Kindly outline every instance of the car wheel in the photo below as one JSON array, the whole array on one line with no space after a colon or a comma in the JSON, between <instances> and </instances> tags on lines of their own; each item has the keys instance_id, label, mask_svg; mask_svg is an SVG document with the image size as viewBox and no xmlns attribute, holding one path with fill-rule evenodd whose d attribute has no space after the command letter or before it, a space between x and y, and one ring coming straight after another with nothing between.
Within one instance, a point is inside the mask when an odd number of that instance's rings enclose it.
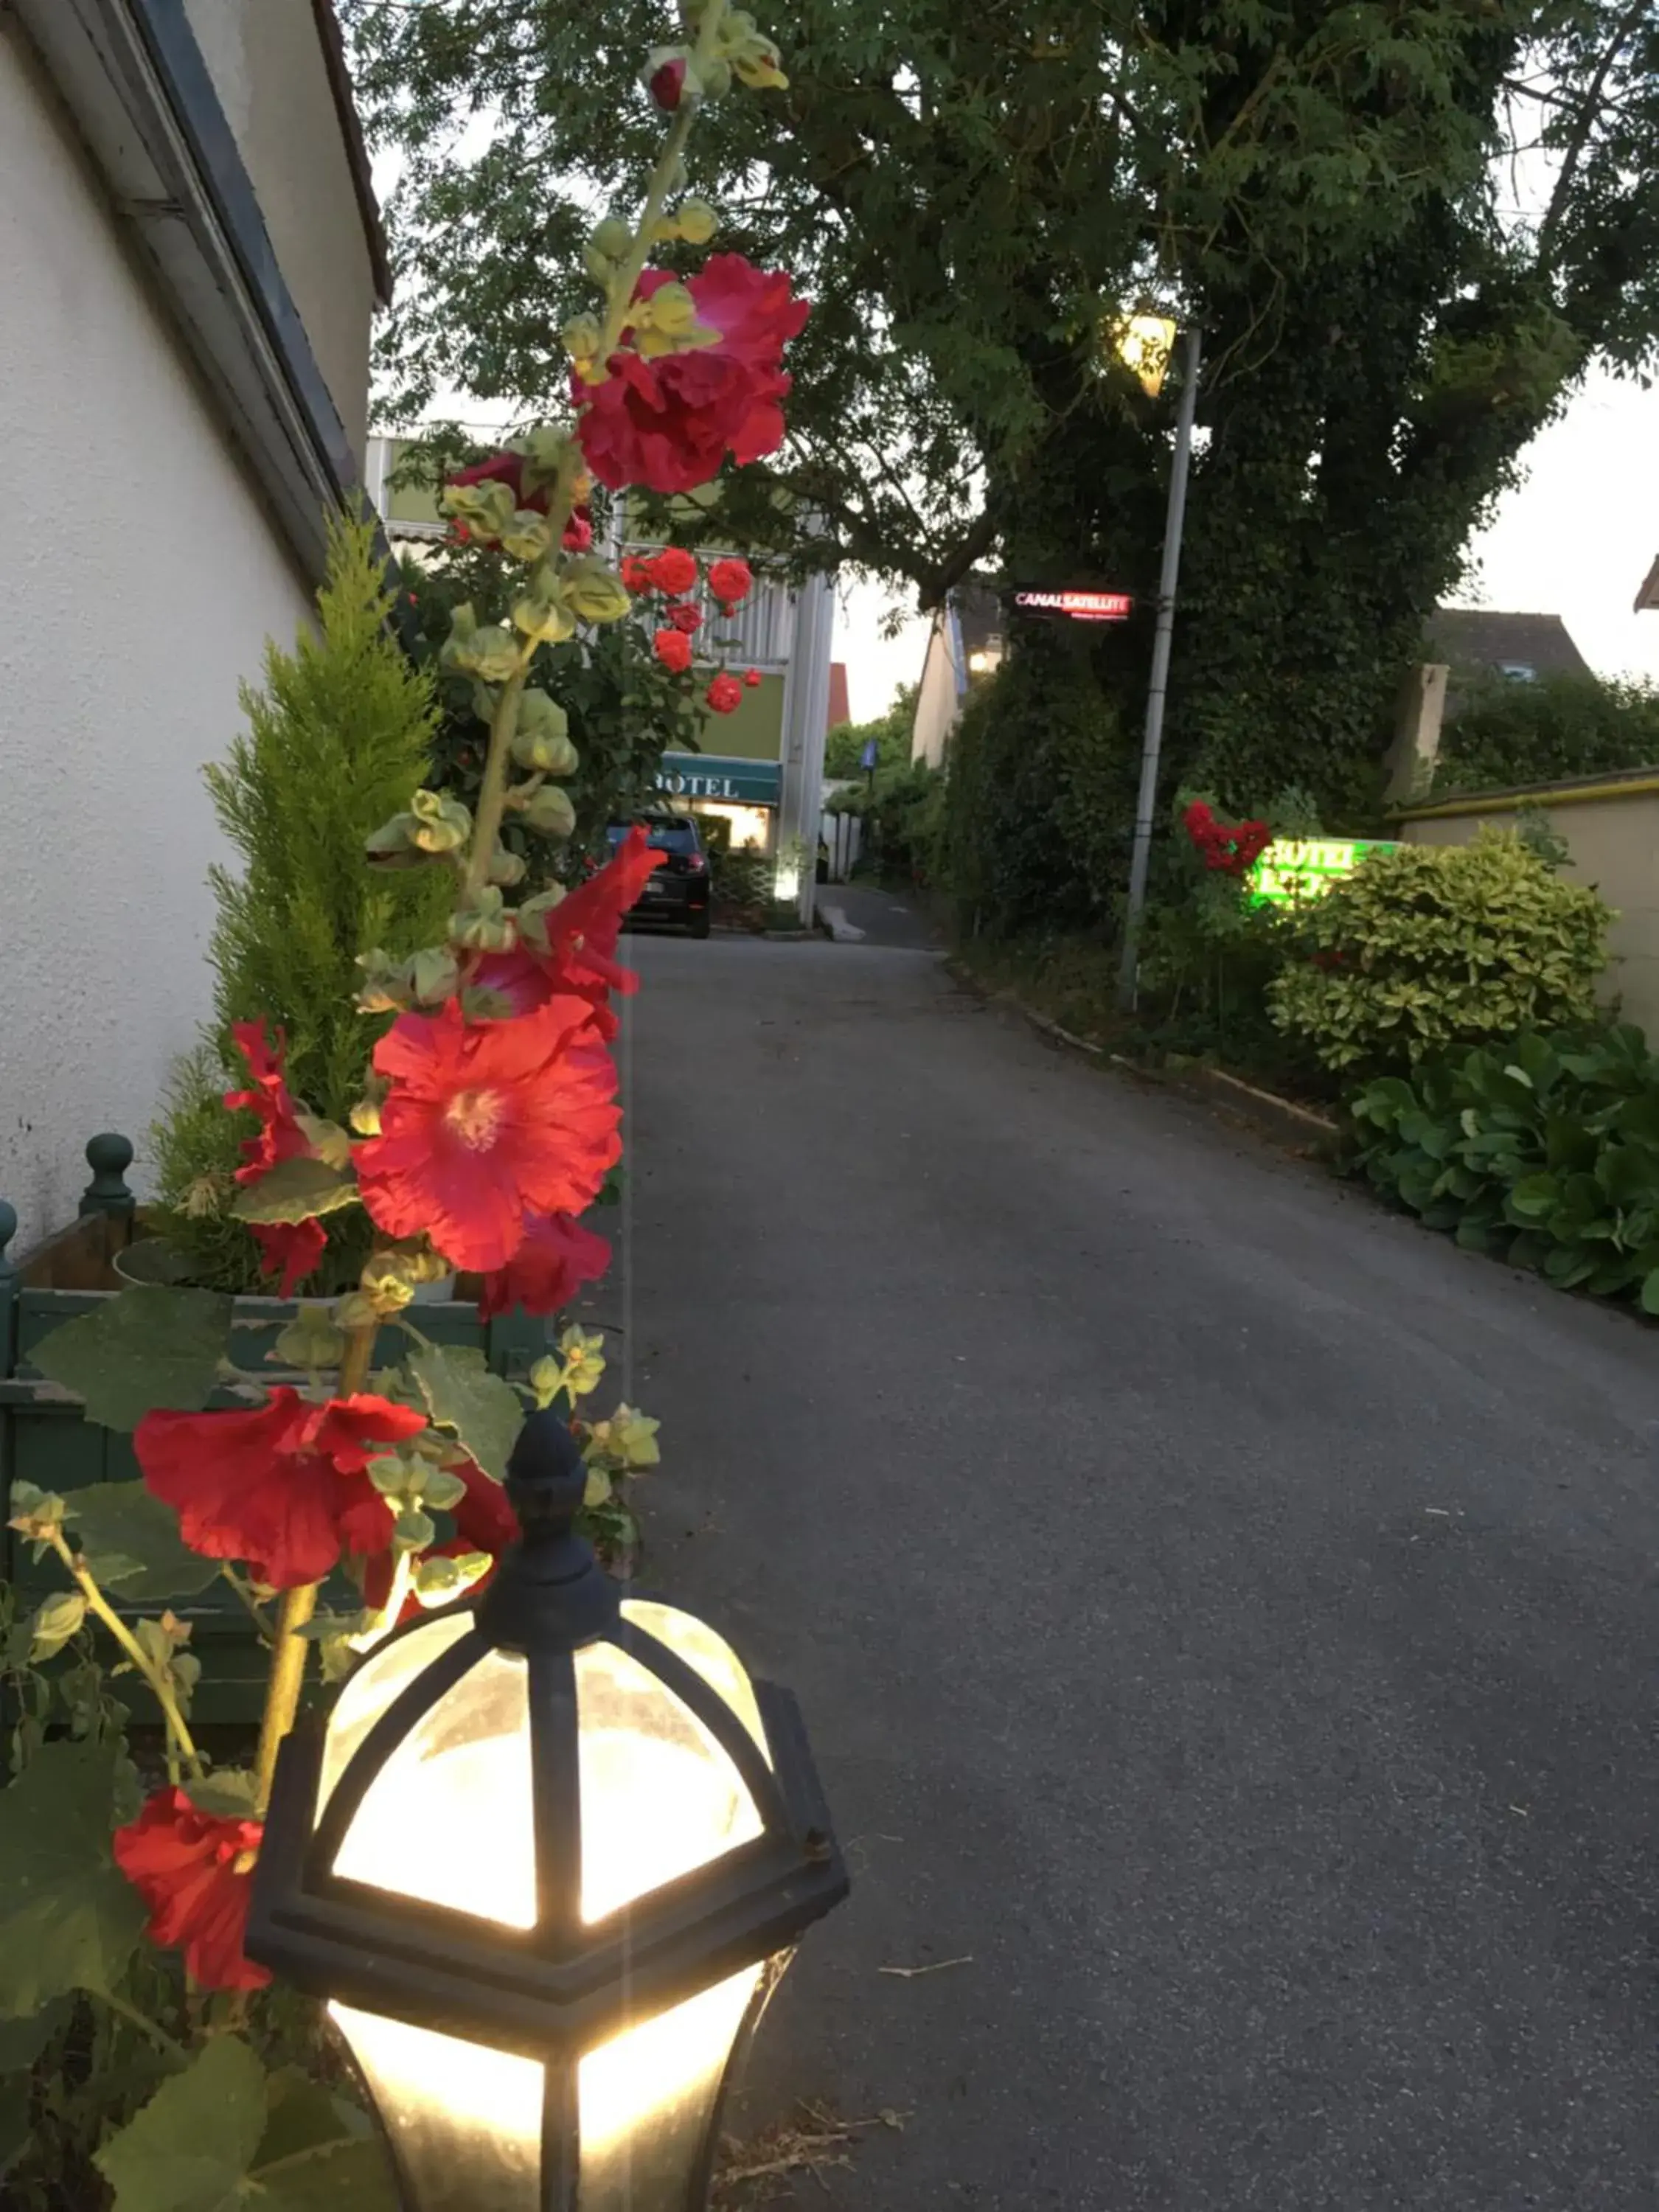
<instances>
[{"instance_id":1,"label":"car wheel","mask_svg":"<svg viewBox=\"0 0 1659 2212\"><path fill-rule=\"evenodd\" d=\"M710 933L711 919L709 910L706 908L691 916L688 923L688 934L694 939L707 939Z\"/></svg>"}]
</instances>

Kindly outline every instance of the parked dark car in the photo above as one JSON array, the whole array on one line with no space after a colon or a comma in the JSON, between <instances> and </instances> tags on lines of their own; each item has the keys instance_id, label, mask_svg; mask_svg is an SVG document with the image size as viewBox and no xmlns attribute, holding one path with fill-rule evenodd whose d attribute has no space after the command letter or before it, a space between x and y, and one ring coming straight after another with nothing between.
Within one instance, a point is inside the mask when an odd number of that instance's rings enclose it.
<instances>
[{"instance_id":1,"label":"parked dark car","mask_svg":"<svg viewBox=\"0 0 1659 2212\"><path fill-rule=\"evenodd\" d=\"M647 880L640 901L628 918L629 923L642 922L679 927L697 939L709 935L711 885L709 863L695 819L684 815L645 815L637 818L648 830L651 848L666 856ZM607 834L613 848L627 836L630 824L612 823Z\"/></svg>"}]
</instances>

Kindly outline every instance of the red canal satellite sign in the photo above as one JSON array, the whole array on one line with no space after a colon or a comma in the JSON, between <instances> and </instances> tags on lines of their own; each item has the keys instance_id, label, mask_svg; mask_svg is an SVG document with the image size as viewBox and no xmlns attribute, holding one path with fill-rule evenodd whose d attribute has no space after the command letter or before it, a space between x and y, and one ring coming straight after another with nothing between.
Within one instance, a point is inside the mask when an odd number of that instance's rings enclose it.
<instances>
[{"instance_id":1,"label":"red canal satellite sign","mask_svg":"<svg viewBox=\"0 0 1659 2212\"><path fill-rule=\"evenodd\" d=\"M1116 622L1128 618L1133 603L1129 594L1092 590L1017 590L1012 597L1016 609L1030 615L1054 615L1085 622Z\"/></svg>"}]
</instances>

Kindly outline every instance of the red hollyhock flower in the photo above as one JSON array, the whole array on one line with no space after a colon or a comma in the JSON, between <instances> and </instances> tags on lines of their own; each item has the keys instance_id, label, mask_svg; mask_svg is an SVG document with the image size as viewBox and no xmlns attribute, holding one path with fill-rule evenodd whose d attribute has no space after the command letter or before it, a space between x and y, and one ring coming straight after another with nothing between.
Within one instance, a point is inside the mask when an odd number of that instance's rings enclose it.
<instances>
[{"instance_id":1,"label":"red hollyhock flower","mask_svg":"<svg viewBox=\"0 0 1659 2212\"><path fill-rule=\"evenodd\" d=\"M612 1253L606 1241L585 1229L568 1212L528 1225L523 1244L505 1268L485 1277L477 1305L481 1317L487 1320L518 1308L532 1316L560 1312L581 1285L599 1279L608 1267Z\"/></svg>"},{"instance_id":2,"label":"red hollyhock flower","mask_svg":"<svg viewBox=\"0 0 1659 2212\"><path fill-rule=\"evenodd\" d=\"M559 994L575 993L589 1003L600 1035L613 1036L618 1024L608 1008L611 992L629 996L637 989L638 976L616 961L623 917L636 902L646 879L666 856L651 848L647 831L637 824L619 844L612 859L573 890L546 917L548 950L543 954L522 941L510 953L485 956L476 966L470 979L477 986L502 993L520 1013L535 1010Z\"/></svg>"},{"instance_id":3,"label":"red hollyhock flower","mask_svg":"<svg viewBox=\"0 0 1659 2212\"><path fill-rule=\"evenodd\" d=\"M781 443L785 428L780 404L792 386L781 367L783 345L804 326L809 303L791 297L792 278L787 271L763 272L738 254L714 255L688 283L700 324L720 333L716 343L647 361L626 345L609 357L605 379L594 386L573 371L571 391L578 413L577 436L592 473L614 489L637 484L666 494L685 492L714 479L728 452L740 465L771 453ZM660 270L644 272L638 295L647 299L672 277Z\"/></svg>"},{"instance_id":4,"label":"red hollyhock flower","mask_svg":"<svg viewBox=\"0 0 1659 2212\"><path fill-rule=\"evenodd\" d=\"M568 552L582 553L591 550L594 535L590 510L586 506L578 506L574 509L570 521L562 535L562 547Z\"/></svg>"},{"instance_id":5,"label":"red hollyhock flower","mask_svg":"<svg viewBox=\"0 0 1659 2212\"><path fill-rule=\"evenodd\" d=\"M752 573L745 562L736 558L725 558L712 563L707 579L712 593L728 614L749 595L753 586Z\"/></svg>"},{"instance_id":6,"label":"red hollyhock flower","mask_svg":"<svg viewBox=\"0 0 1659 2212\"><path fill-rule=\"evenodd\" d=\"M453 999L436 1016L403 1014L374 1049L374 1066L392 1085L380 1109L380 1133L356 1148L362 1202L376 1224L393 1238L427 1233L457 1269L487 1273L505 1267L524 1242L526 1217L586 1210L620 1152L616 1070L592 1024L593 1007L587 999L564 990L532 1012L503 1021L467 1022Z\"/></svg>"},{"instance_id":7,"label":"red hollyhock flower","mask_svg":"<svg viewBox=\"0 0 1659 2212\"><path fill-rule=\"evenodd\" d=\"M450 485L464 486L501 480L511 488L516 508L545 514L549 509L551 484L544 485L533 492L526 492L524 482L526 456L505 450L488 460L457 472L447 480ZM465 537L465 526L458 526Z\"/></svg>"},{"instance_id":8,"label":"red hollyhock flower","mask_svg":"<svg viewBox=\"0 0 1659 2212\"><path fill-rule=\"evenodd\" d=\"M742 702L743 685L728 672L721 672L713 678L705 694L706 702L711 710L718 714L726 714L733 712Z\"/></svg>"},{"instance_id":9,"label":"red hollyhock flower","mask_svg":"<svg viewBox=\"0 0 1659 2212\"><path fill-rule=\"evenodd\" d=\"M424 1416L368 1393L319 1405L301 1399L292 1387L274 1386L263 1408L191 1413L157 1410L144 1416L133 1436L133 1448L149 1491L177 1510L183 1541L205 1558L245 1561L258 1581L274 1589L287 1589L321 1580L344 1555L370 1555L389 1542L392 1514L384 1498L362 1477L368 1462L425 1427Z\"/></svg>"},{"instance_id":10,"label":"red hollyhock flower","mask_svg":"<svg viewBox=\"0 0 1659 2212\"><path fill-rule=\"evenodd\" d=\"M670 112L677 111L681 105L687 72L687 63L683 58L673 58L661 64L647 79L648 90L653 100L660 110Z\"/></svg>"},{"instance_id":11,"label":"red hollyhock flower","mask_svg":"<svg viewBox=\"0 0 1659 2212\"><path fill-rule=\"evenodd\" d=\"M236 1171L235 1181L243 1186L256 1183L280 1161L309 1153L312 1148L297 1120L298 1109L286 1086L283 1060L287 1042L280 1029L272 1047L263 1022L233 1024L232 1035L253 1079L253 1089L224 1094L223 1103L230 1110L250 1109L260 1117L259 1133L243 1142L240 1152L246 1164ZM280 1278L280 1294L286 1298L318 1265L326 1246L326 1231L314 1218L295 1224L249 1224L266 1273Z\"/></svg>"},{"instance_id":12,"label":"red hollyhock flower","mask_svg":"<svg viewBox=\"0 0 1659 2212\"><path fill-rule=\"evenodd\" d=\"M673 628L690 637L702 625L703 616L695 605L682 603L672 606L666 610L666 621Z\"/></svg>"},{"instance_id":13,"label":"red hollyhock flower","mask_svg":"<svg viewBox=\"0 0 1659 2212\"><path fill-rule=\"evenodd\" d=\"M246 1958L243 1944L251 1893L251 1869L263 1837L263 1822L210 1815L195 1808L183 1789L168 1786L150 1796L136 1820L115 1832L112 1847L116 1864L143 1898L151 1915L146 1933L157 1947L182 1949L187 1973L198 1988L211 1990L260 1989L270 1982L270 1972Z\"/></svg>"},{"instance_id":14,"label":"red hollyhock flower","mask_svg":"<svg viewBox=\"0 0 1659 2212\"><path fill-rule=\"evenodd\" d=\"M425 1556L462 1557L471 1553L484 1553L495 1561L519 1538L520 1528L501 1485L490 1480L470 1460L455 1469L467 1486L465 1496L449 1510L455 1524L454 1537L430 1547ZM364 1583L364 1601L372 1608L384 1607L390 1595L395 1570L392 1554L388 1551L368 1564ZM396 1625L421 1615L425 1610L412 1592L406 1599ZM470 1587L477 1593L489 1583L494 1566Z\"/></svg>"},{"instance_id":15,"label":"red hollyhock flower","mask_svg":"<svg viewBox=\"0 0 1659 2212\"><path fill-rule=\"evenodd\" d=\"M653 643L657 659L672 672L683 672L690 667L693 658L693 648L690 638L678 628L663 628L655 632Z\"/></svg>"},{"instance_id":16,"label":"red hollyhock flower","mask_svg":"<svg viewBox=\"0 0 1659 2212\"><path fill-rule=\"evenodd\" d=\"M750 688L758 687L763 680L761 673L757 669L750 668L745 672L743 679L744 685Z\"/></svg>"},{"instance_id":17,"label":"red hollyhock flower","mask_svg":"<svg viewBox=\"0 0 1659 2212\"><path fill-rule=\"evenodd\" d=\"M695 556L685 549L670 546L648 559L644 565L653 587L666 595L678 598L690 590L697 582L698 568Z\"/></svg>"},{"instance_id":18,"label":"red hollyhock flower","mask_svg":"<svg viewBox=\"0 0 1659 2212\"><path fill-rule=\"evenodd\" d=\"M639 595L655 589L649 560L630 554L623 556L620 564L621 579L626 589L632 594Z\"/></svg>"}]
</instances>

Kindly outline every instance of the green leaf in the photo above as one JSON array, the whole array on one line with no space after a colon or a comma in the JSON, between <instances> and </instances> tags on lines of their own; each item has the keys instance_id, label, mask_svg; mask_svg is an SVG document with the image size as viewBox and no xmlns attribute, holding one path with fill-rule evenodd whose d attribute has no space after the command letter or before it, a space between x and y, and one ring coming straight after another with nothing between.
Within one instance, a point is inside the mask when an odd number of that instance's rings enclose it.
<instances>
[{"instance_id":1,"label":"green leaf","mask_svg":"<svg viewBox=\"0 0 1659 2212\"><path fill-rule=\"evenodd\" d=\"M256 1776L249 1771L229 1768L216 1770L204 1779L190 1781L185 1787L191 1804L202 1812L222 1818L250 1820L258 1816L258 1786Z\"/></svg>"},{"instance_id":2,"label":"green leaf","mask_svg":"<svg viewBox=\"0 0 1659 2212\"><path fill-rule=\"evenodd\" d=\"M1651 1316L1659 1316L1659 1267L1655 1267L1648 1273L1643 1282L1639 1296L1639 1303L1643 1310Z\"/></svg>"},{"instance_id":3,"label":"green leaf","mask_svg":"<svg viewBox=\"0 0 1659 2212\"><path fill-rule=\"evenodd\" d=\"M453 1430L483 1471L498 1482L505 1479L507 1460L525 1419L524 1407L514 1388L483 1365L481 1354L475 1355L476 1364L435 1346L422 1344L410 1356L407 1364L420 1389L433 1423Z\"/></svg>"},{"instance_id":4,"label":"green leaf","mask_svg":"<svg viewBox=\"0 0 1659 2212\"><path fill-rule=\"evenodd\" d=\"M210 1291L146 1285L130 1288L96 1309L64 1324L37 1345L31 1356L41 1373L82 1398L88 1420L117 1430L131 1431L152 1410L198 1411L206 1404L228 1348L232 1310L230 1297Z\"/></svg>"},{"instance_id":5,"label":"green leaf","mask_svg":"<svg viewBox=\"0 0 1659 2212\"><path fill-rule=\"evenodd\" d=\"M368 2114L347 2099L333 2095L298 2066L287 2065L272 2075L267 2085L267 2117L254 2160L256 2172L317 2150L372 2139L375 2130Z\"/></svg>"},{"instance_id":6,"label":"green leaf","mask_svg":"<svg viewBox=\"0 0 1659 2212\"><path fill-rule=\"evenodd\" d=\"M27 2076L0 2080L0 2182L9 2172L29 2147L32 2134L31 2085Z\"/></svg>"},{"instance_id":7,"label":"green leaf","mask_svg":"<svg viewBox=\"0 0 1659 2212\"><path fill-rule=\"evenodd\" d=\"M55 1999L34 2014L14 2020L0 2021L0 2077L31 2069L52 2040L67 2027L74 2011L74 1998L65 1996Z\"/></svg>"},{"instance_id":8,"label":"green leaf","mask_svg":"<svg viewBox=\"0 0 1659 2212\"><path fill-rule=\"evenodd\" d=\"M250 2166L266 2126L265 2076L260 2062L248 2045L233 2035L219 2035L208 2043L184 2072L167 2081L134 2119L97 2153L94 2162L115 2191L114 2212L236 2212L247 2203Z\"/></svg>"},{"instance_id":9,"label":"green leaf","mask_svg":"<svg viewBox=\"0 0 1659 2212\"><path fill-rule=\"evenodd\" d=\"M279 1162L239 1193L229 1211L238 1218L252 1224L294 1224L332 1212L356 1201L358 1192L355 1177L327 1164L324 1160L302 1155Z\"/></svg>"},{"instance_id":10,"label":"green leaf","mask_svg":"<svg viewBox=\"0 0 1659 2212\"><path fill-rule=\"evenodd\" d=\"M146 1915L141 1899L114 1865L110 1850L118 1794L131 1773L118 1746L85 1741L48 1742L0 1796L0 2019L26 2015L75 1989L108 1990L117 1983L138 1941Z\"/></svg>"},{"instance_id":11,"label":"green leaf","mask_svg":"<svg viewBox=\"0 0 1659 2212\"><path fill-rule=\"evenodd\" d=\"M1509 1206L1511 1218L1520 1223L1541 1222L1555 1211L1560 1203L1560 1186L1553 1176L1546 1174L1529 1176L1516 1183L1509 1194Z\"/></svg>"},{"instance_id":12,"label":"green leaf","mask_svg":"<svg viewBox=\"0 0 1659 2212\"><path fill-rule=\"evenodd\" d=\"M399 2212L400 2201L386 2153L378 2138L359 2138L341 2142L283 2163L258 2169L252 2178L261 2192L257 2200L261 2212Z\"/></svg>"},{"instance_id":13,"label":"green leaf","mask_svg":"<svg viewBox=\"0 0 1659 2212\"><path fill-rule=\"evenodd\" d=\"M74 1492L67 1505L70 1528L78 1538L88 1571L99 1583L113 1587L123 1603L137 1604L195 1595L217 1578L221 1563L203 1558L182 1542L176 1510L153 1496L141 1480L94 1485Z\"/></svg>"}]
</instances>

